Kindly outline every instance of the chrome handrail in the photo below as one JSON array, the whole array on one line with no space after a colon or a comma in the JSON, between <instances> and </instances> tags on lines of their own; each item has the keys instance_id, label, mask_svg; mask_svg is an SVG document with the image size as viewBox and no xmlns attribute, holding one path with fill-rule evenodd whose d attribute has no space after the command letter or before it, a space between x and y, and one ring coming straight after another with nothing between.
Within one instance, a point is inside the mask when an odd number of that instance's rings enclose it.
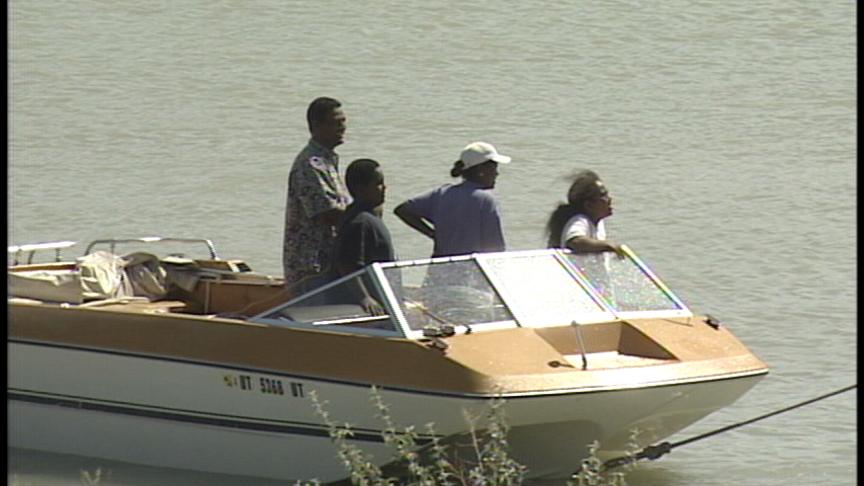
<instances>
[{"instance_id":1,"label":"chrome handrail","mask_svg":"<svg viewBox=\"0 0 864 486\"><path fill-rule=\"evenodd\" d=\"M208 248L211 259L219 259L212 241L208 239L198 238L174 238L152 237L142 237L140 238L113 238L109 239L95 240L88 245L85 251L85 255L90 253L94 246L102 244L108 244L112 253L114 253L115 245L123 243L157 243L168 242L191 243L204 243Z\"/></svg>"},{"instance_id":2,"label":"chrome handrail","mask_svg":"<svg viewBox=\"0 0 864 486\"><path fill-rule=\"evenodd\" d=\"M13 261L13 266L18 265L20 256L24 253L28 253L27 260L27 264L31 264L36 252L46 250L55 250L55 262L61 262L61 250L76 245L76 241L60 241L58 242L52 242L18 245L7 246L7 254L14 254Z\"/></svg>"}]
</instances>

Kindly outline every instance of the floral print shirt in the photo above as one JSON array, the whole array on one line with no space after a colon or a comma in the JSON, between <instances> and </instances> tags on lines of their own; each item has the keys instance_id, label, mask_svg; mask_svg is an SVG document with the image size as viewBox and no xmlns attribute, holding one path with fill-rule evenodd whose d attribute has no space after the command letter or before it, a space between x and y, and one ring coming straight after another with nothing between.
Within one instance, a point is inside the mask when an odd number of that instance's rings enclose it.
<instances>
[{"instance_id":1,"label":"floral print shirt","mask_svg":"<svg viewBox=\"0 0 864 486\"><path fill-rule=\"evenodd\" d=\"M311 139L304 149L296 157L289 174L286 205L283 253L283 267L286 285L290 285L306 277L320 273L329 268L332 249L335 239L336 227L322 224L314 219L317 215L332 209L345 209L351 200L338 171L339 155Z\"/></svg>"}]
</instances>

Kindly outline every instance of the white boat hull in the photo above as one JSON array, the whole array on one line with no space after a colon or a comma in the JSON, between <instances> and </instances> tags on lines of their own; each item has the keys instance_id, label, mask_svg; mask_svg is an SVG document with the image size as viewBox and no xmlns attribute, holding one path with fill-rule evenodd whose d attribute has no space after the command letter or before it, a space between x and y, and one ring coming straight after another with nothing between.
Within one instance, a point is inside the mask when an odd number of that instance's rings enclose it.
<instances>
[{"instance_id":1,"label":"white boat hull","mask_svg":"<svg viewBox=\"0 0 864 486\"><path fill-rule=\"evenodd\" d=\"M75 454L160 466L269 478L337 480L346 476L322 419L315 414L309 395L314 389L335 422L351 424L356 434L354 443L373 455L377 464L389 462L392 452L382 443L378 432L384 427L375 410L368 384L329 381L209 363L33 343L9 342L9 444L14 447ZM509 439L515 458L527 466L532 477L565 477L576 469L593 439L611 449L622 449L634 427L639 429L643 446L666 437L710 413L735 401L765 375L750 373L703 380L646 384L631 388L575 390L507 397L505 411L511 430ZM486 408L489 398L384 388L379 392L398 425L413 425L422 433L426 423L434 423L436 434L443 437L466 432L463 410L479 413Z\"/></svg>"}]
</instances>

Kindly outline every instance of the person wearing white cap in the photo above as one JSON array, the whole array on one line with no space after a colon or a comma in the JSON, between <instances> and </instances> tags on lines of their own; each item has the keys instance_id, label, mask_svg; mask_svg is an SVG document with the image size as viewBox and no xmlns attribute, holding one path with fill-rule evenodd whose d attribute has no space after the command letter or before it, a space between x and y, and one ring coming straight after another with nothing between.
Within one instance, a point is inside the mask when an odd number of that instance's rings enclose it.
<instances>
[{"instance_id":1,"label":"person wearing white cap","mask_svg":"<svg viewBox=\"0 0 864 486\"><path fill-rule=\"evenodd\" d=\"M475 142L466 146L451 170L451 176L464 178L460 184L447 184L414 197L397 206L394 212L403 222L434 241L433 257L457 255L471 253L505 251L505 245L500 207L492 191L498 175L498 164L508 164L512 158L498 153L493 145L483 142Z\"/></svg>"}]
</instances>

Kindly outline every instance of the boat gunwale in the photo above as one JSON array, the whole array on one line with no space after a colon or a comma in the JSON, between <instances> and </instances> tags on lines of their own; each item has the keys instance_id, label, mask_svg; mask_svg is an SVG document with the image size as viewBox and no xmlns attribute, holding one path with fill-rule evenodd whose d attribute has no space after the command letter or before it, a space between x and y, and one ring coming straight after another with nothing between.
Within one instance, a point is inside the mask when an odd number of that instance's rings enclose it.
<instances>
[{"instance_id":1,"label":"boat gunwale","mask_svg":"<svg viewBox=\"0 0 864 486\"><path fill-rule=\"evenodd\" d=\"M673 386L751 377L751 376L766 375L771 371L764 363L760 368L709 375L702 375L655 381L642 381L625 385L582 385L567 389L540 390L517 392L453 392L422 389L330 378L300 373L291 373L276 369L254 367L162 355L139 353L102 348L94 348L36 340L10 339L6 342L28 345L66 349L143 359L148 359L239 371L312 381L366 388L374 386L379 389L402 393L472 399L515 398L530 398L602 392L611 392L644 388Z\"/></svg>"}]
</instances>

